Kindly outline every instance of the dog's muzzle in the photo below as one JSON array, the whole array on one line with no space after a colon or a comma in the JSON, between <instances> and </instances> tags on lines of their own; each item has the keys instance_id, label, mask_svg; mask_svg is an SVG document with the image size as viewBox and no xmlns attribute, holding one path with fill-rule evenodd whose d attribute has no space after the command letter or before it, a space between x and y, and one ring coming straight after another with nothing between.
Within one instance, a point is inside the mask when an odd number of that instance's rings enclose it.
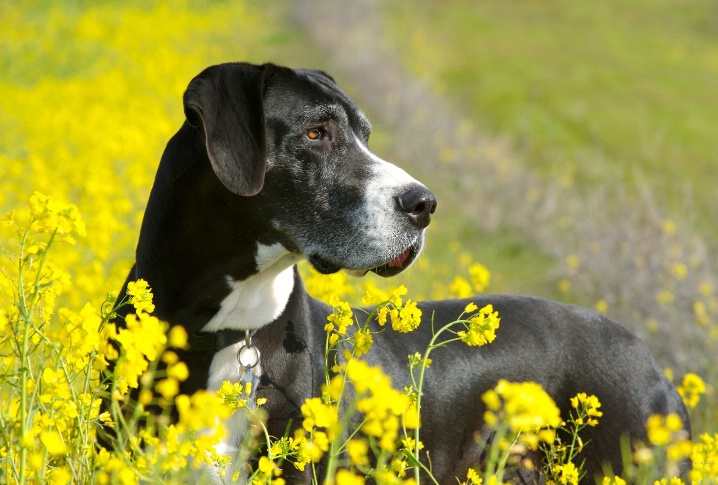
<instances>
[{"instance_id":1,"label":"dog's muzzle","mask_svg":"<svg viewBox=\"0 0 718 485\"><path fill-rule=\"evenodd\" d=\"M423 235L424 231L431 221L431 215L435 212L437 204L435 196L423 185L416 183L410 185L399 194L393 198L396 224L406 233L402 237L392 236L404 241L405 246L396 245L396 249L387 251L390 255L383 261L379 260L378 264L361 268L353 268L345 266L318 253L307 255L308 262L321 274L331 274L343 269L352 275L360 277L371 271L382 277L389 277L400 273L410 266L419 254L423 245ZM392 247L391 243L386 245L388 249ZM371 254L366 259L371 260ZM408 245L406 241L411 241Z\"/></svg>"}]
</instances>

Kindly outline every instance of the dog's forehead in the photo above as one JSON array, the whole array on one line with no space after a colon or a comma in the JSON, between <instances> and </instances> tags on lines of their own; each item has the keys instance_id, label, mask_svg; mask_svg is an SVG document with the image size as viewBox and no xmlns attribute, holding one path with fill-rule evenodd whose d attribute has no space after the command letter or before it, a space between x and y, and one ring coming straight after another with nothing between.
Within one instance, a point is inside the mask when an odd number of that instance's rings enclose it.
<instances>
[{"instance_id":1,"label":"dog's forehead","mask_svg":"<svg viewBox=\"0 0 718 485\"><path fill-rule=\"evenodd\" d=\"M271 83L268 89L266 101L274 102L284 108L284 114L300 118L307 122L318 121L333 119L340 120L345 119L361 133L367 136L371 133L371 125L368 119L345 92L341 90L331 77L321 71L305 69L289 69Z\"/></svg>"}]
</instances>

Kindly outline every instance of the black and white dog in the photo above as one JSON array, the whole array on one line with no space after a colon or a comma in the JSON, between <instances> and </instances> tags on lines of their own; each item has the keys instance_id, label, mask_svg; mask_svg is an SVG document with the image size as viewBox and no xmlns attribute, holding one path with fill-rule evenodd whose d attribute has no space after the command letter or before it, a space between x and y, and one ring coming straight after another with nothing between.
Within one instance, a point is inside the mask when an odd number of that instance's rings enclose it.
<instances>
[{"instance_id":1,"label":"black and white dog","mask_svg":"<svg viewBox=\"0 0 718 485\"><path fill-rule=\"evenodd\" d=\"M261 353L261 379L256 393L267 398L269 433L282 437L289 421L301 426L300 406L306 398L319 395L323 381L324 325L331 308L306 294L294 265L305 258L322 274L345 270L361 275L370 271L390 277L410 266L422 248L424 233L437 204L433 194L404 171L374 155L367 146L371 125L344 92L324 72L234 62L210 67L192 80L183 98L186 121L166 146L150 196L129 281L142 278L150 282L155 298L155 315L174 324L182 324L193 337L194 348L180 355L190 368L190 376L180 389L187 394L201 388L217 389L222 381L239 379L238 354L245 330L256 330L252 340ZM652 414L679 413L688 431L688 417L681 399L642 343L622 326L590 310L525 296L479 296L471 299L421 303L424 315L434 315L437 327L454 320L471 300L480 307L491 302L502 319L495 342L480 348L457 345L435 351L426 382L422 410L422 439L430 455L434 473L441 483L452 484L483 458L474 434L482 429L485 407L480 396L500 379L539 382L568 416L569 399L580 392L596 395L602 403L603 419L582 438L591 442L584 450L588 484L606 463L619 473L621 469L620 437L646 441L645 421ZM425 349L431 335L430 325L425 324L412 334L383 333L366 357L373 365L381 365L399 389L408 384L407 356ZM283 474L289 483L305 483L309 479L290 467ZM237 432L227 447L238 446Z\"/></svg>"}]
</instances>

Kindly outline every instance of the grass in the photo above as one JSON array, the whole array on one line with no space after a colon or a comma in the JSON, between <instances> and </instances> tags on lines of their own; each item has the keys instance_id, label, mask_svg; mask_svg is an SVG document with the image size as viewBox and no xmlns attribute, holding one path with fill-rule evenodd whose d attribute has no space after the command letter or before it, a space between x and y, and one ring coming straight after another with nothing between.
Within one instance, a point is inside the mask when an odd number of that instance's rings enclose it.
<instances>
[{"instance_id":1,"label":"grass","mask_svg":"<svg viewBox=\"0 0 718 485\"><path fill-rule=\"evenodd\" d=\"M516 2L454 0L447 2L421 2L405 1L386 3L390 37L401 51L403 64L465 110L485 130L514 136L529 165L586 189L618 175L623 182L646 181L655 187L662 200L677 214L684 218L686 192L694 198L693 212L711 240L718 238L713 221L716 215L714 188L718 154L715 149L715 130L718 125L718 93L715 80L718 75L718 57L714 32L718 21L713 2L708 0L623 2L616 0L594 3L553 0L545 2L520 1Z\"/></svg>"}]
</instances>

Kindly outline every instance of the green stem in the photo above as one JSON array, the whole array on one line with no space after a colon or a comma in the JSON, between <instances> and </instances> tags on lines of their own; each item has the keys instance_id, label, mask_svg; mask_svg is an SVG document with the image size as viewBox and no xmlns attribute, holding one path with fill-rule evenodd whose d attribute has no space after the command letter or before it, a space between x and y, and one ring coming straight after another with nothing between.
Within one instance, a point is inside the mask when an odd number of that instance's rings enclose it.
<instances>
[{"instance_id":1,"label":"green stem","mask_svg":"<svg viewBox=\"0 0 718 485\"><path fill-rule=\"evenodd\" d=\"M20 393L21 411L20 436L22 441L28 431L28 408L31 404L28 402L27 387L29 375L31 371L29 355L30 351L29 346L30 329L33 323L33 313L38 295L38 283L48 250L52 243L55 233L52 234L40 261L29 306L24 287L23 268L25 264L25 256L24 251L29 233L29 229L22 234L20 245L20 255L18 263L18 308L23 325L23 339L20 348ZM24 485L27 462L27 449L24 445L20 447L20 474L18 478L18 484Z\"/></svg>"},{"instance_id":2,"label":"green stem","mask_svg":"<svg viewBox=\"0 0 718 485\"><path fill-rule=\"evenodd\" d=\"M438 332L434 333L425 351L421 363L421 367L418 382L416 385L417 396L416 406L419 424L421 421L421 403L423 392L423 386L427 362L430 354L435 348L438 348L460 339L456 338L447 340L438 344L435 343L439 336L453 326L462 320L457 320L443 326ZM435 480L432 473L423 465L420 462L419 455L420 432L418 426L414 431L414 438L415 442L414 449L414 456L417 462L419 462L421 467L414 467L414 474L417 485L420 485L421 473L422 468L429 472L428 476ZM434 322L432 315L432 331Z\"/></svg>"},{"instance_id":3,"label":"green stem","mask_svg":"<svg viewBox=\"0 0 718 485\"><path fill-rule=\"evenodd\" d=\"M330 446L328 452L329 456L327 462L327 471L324 479L334 478L338 464L338 457L343 445L338 446L338 436L330 437ZM348 425L355 410L355 403L353 403L344 411L344 418L337 433L341 433L343 429L348 429ZM346 385L347 376L345 371L343 375L343 381L341 391L337 401L337 408L340 405Z\"/></svg>"},{"instance_id":4,"label":"green stem","mask_svg":"<svg viewBox=\"0 0 718 485\"><path fill-rule=\"evenodd\" d=\"M487 463L486 478L497 476L500 471L503 477L503 473L500 467L496 468L500 461L499 458L501 442L502 442L508 429L508 423L502 422L495 432L489 451L489 459ZM498 483L504 483L500 480L497 480Z\"/></svg>"}]
</instances>

